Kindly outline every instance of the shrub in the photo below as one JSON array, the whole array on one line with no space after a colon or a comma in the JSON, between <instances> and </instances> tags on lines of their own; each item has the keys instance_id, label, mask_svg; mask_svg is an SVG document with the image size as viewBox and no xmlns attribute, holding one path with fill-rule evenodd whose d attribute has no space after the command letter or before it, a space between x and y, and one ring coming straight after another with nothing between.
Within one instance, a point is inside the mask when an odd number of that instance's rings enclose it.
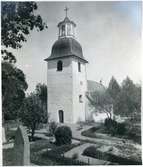
<instances>
[{"instance_id":1,"label":"shrub","mask_svg":"<svg viewBox=\"0 0 143 167\"><path fill-rule=\"evenodd\" d=\"M57 127L56 131L55 129L55 134L56 144L59 145L67 144L71 144L72 135L72 131L71 131L70 127L66 126L59 126L61 127Z\"/></svg>"},{"instance_id":2,"label":"shrub","mask_svg":"<svg viewBox=\"0 0 143 167\"><path fill-rule=\"evenodd\" d=\"M119 123L118 122L117 127L116 133L120 135L124 135L126 131L125 123Z\"/></svg>"},{"instance_id":3,"label":"shrub","mask_svg":"<svg viewBox=\"0 0 143 167\"><path fill-rule=\"evenodd\" d=\"M56 124L53 120L51 123L50 121L49 127L49 131L51 135L55 135L54 134L57 127L57 122Z\"/></svg>"},{"instance_id":4,"label":"shrub","mask_svg":"<svg viewBox=\"0 0 143 167\"><path fill-rule=\"evenodd\" d=\"M126 128L125 123L119 123L114 120L110 119L106 118L108 119L105 119L104 125L110 134L114 136L115 135L124 135L126 131Z\"/></svg>"},{"instance_id":5,"label":"shrub","mask_svg":"<svg viewBox=\"0 0 143 167\"><path fill-rule=\"evenodd\" d=\"M117 122L114 120L110 118L106 118L104 124L105 127L108 128L115 127L116 129L117 125Z\"/></svg>"}]
</instances>

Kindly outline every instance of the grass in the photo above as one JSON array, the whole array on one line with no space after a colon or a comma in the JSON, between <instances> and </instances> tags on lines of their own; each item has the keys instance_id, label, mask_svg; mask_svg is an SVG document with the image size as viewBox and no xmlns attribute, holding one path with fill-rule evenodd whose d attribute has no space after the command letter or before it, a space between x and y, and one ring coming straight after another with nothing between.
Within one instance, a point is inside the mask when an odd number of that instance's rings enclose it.
<instances>
[{"instance_id":1,"label":"grass","mask_svg":"<svg viewBox=\"0 0 143 167\"><path fill-rule=\"evenodd\" d=\"M52 144L47 140L40 140L42 141L37 141L32 144L31 145L31 162L37 165L44 165L48 166L53 165L74 165L78 164L78 165L82 164L83 165L87 165L80 162L78 160L74 160L70 158L67 158L63 156L65 152L66 152L79 145L81 144L68 144L60 146L55 146L57 145ZM52 150L48 150L49 147ZM42 151L44 150L42 149L48 149L46 150Z\"/></svg>"},{"instance_id":2,"label":"grass","mask_svg":"<svg viewBox=\"0 0 143 167\"><path fill-rule=\"evenodd\" d=\"M8 148L10 149L3 149L3 166L14 166L14 157L13 150L14 152L13 148Z\"/></svg>"},{"instance_id":3,"label":"grass","mask_svg":"<svg viewBox=\"0 0 143 167\"><path fill-rule=\"evenodd\" d=\"M48 158L43 157L41 153L40 152L41 150L50 148L53 149L57 147L55 145L50 143L48 140L43 139L41 140L37 140L36 142L32 143L31 142L30 149L30 159L32 163L39 165L58 165L55 161L51 160L47 157Z\"/></svg>"},{"instance_id":4,"label":"grass","mask_svg":"<svg viewBox=\"0 0 143 167\"><path fill-rule=\"evenodd\" d=\"M130 131L127 127L127 129L123 135L120 135L116 133L115 135L114 133L114 137L123 138L123 139L127 139L131 140L136 143L141 144L141 134L140 130L141 126L135 127L131 126L133 127L129 126L131 127ZM108 134L106 135L112 136L111 134L104 125L105 124L101 124L101 125L97 127L93 127L89 129L82 132L81 131L81 135L93 138L97 138L98 136L97 137L96 133ZM103 137L101 136L99 137L104 139L104 135Z\"/></svg>"},{"instance_id":5,"label":"grass","mask_svg":"<svg viewBox=\"0 0 143 167\"><path fill-rule=\"evenodd\" d=\"M41 140L37 140L37 141L30 144L30 149L32 152L39 151L46 148L48 149L49 148L53 149L57 147L55 145L50 143L48 140L44 139Z\"/></svg>"},{"instance_id":6,"label":"grass","mask_svg":"<svg viewBox=\"0 0 143 167\"><path fill-rule=\"evenodd\" d=\"M59 164L60 165L87 165L87 164L82 162L78 160L77 159L64 157L64 153L68 151L77 146L77 144L69 144L65 145L59 146L57 148L49 151L44 152L42 155L46 159L47 157L54 161L54 162Z\"/></svg>"},{"instance_id":7,"label":"grass","mask_svg":"<svg viewBox=\"0 0 143 167\"><path fill-rule=\"evenodd\" d=\"M130 158L130 159L125 157L125 156L123 157L115 155L109 152L105 152L99 151L95 146L91 146L87 148L83 151L83 155L84 155L95 158L103 160L113 162L111 163L116 163L122 165L140 165L142 164L141 160L139 161L135 160Z\"/></svg>"},{"instance_id":8,"label":"grass","mask_svg":"<svg viewBox=\"0 0 143 167\"><path fill-rule=\"evenodd\" d=\"M49 155L49 154L54 156L58 156L65 153L66 152L79 145L75 144L67 144L65 145L59 146L49 151L47 151L47 155Z\"/></svg>"},{"instance_id":9,"label":"grass","mask_svg":"<svg viewBox=\"0 0 143 167\"><path fill-rule=\"evenodd\" d=\"M39 140L31 144L30 147L31 154L30 155L31 162L37 165L44 165L48 166L53 165L60 165L62 164L61 159L61 155L73 148L77 146L77 144L73 144L60 146L55 146L57 145L51 144L48 140L42 139L44 140ZM47 149L47 151L42 152L43 149ZM48 148L52 150L48 151Z\"/></svg>"},{"instance_id":10,"label":"grass","mask_svg":"<svg viewBox=\"0 0 143 167\"><path fill-rule=\"evenodd\" d=\"M32 163L36 164L37 165L43 166L47 166L60 165L58 163L53 160L49 159L51 158L45 157L47 158L43 157L43 155L38 152L31 152L30 158Z\"/></svg>"}]
</instances>

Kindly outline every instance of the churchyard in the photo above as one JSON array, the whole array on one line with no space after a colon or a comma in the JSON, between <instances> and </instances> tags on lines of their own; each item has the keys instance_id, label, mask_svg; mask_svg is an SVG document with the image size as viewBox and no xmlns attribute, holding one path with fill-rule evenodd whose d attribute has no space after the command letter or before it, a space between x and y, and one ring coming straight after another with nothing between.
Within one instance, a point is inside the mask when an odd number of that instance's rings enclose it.
<instances>
[{"instance_id":1,"label":"churchyard","mask_svg":"<svg viewBox=\"0 0 143 167\"><path fill-rule=\"evenodd\" d=\"M49 129L47 124L41 126L37 129L35 133L35 137L33 141L27 141L29 133L22 133L17 131L17 124L13 122L7 125L6 135L7 142L3 144L3 165L7 166L8 165L24 165L24 161L21 159L25 159L26 165L82 165L123 165L135 164L133 165L141 164L141 144L140 146L141 139L136 140L138 141L133 140L129 137L121 135L116 136L111 135L101 127L105 126L102 123L92 123L94 122L88 123L79 123L74 125L70 124L63 125L70 127L72 132L72 142L67 144L61 144L59 145L55 144L55 137L49 133ZM26 157L22 154L19 153L24 151L21 150L24 149L26 154ZM22 143L21 137L24 138ZM16 158L18 154L18 159ZM21 133L21 135L17 134Z\"/></svg>"},{"instance_id":2,"label":"churchyard","mask_svg":"<svg viewBox=\"0 0 143 167\"><path fill-rule=\"evenodd\" d=\"M55 2L36 2L32 1L20 2L1 2L1 17L2 23L1 27L2 53L2 131L3 166L22 166L26 165L35 166L70 165L142 165L141 128L141 86L140 75L136 78L140 61L139 49L136 44L140 41L140 30L137 28L136 34L132 29L133 25L130 21L129 17L131 10L127 10L127 13L122 10L117 10L117 6L122 6L120 2L107 2L109 3L90 2L87 6L85 2L61 2L57 6ZM124 2L126 7L136 7L137 13L140 5L132 4ZM73 21L76 20L80 28L76 34L76 23ZM69 7L63 9L68 3L72 9L69 16ZM80 37L81 44L76 40ZM53 36L56 31L57 37ZM65 17L62 16L65 11ZM50 43L53 42L52 48Z\"/></svg>"}]
</instances>

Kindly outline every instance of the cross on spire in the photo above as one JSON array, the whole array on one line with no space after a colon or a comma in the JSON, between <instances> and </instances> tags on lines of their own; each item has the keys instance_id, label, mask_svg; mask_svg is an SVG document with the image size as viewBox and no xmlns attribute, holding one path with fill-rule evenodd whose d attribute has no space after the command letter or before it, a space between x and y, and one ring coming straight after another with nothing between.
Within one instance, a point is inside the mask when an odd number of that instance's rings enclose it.
<instances>
[{"instance_id":1,"label":"cross on spire","mask_svg":"<svg viewBox=\"0 0 143 167\"><path fill-rule=\"evenodd\" d=\"M68 7L65 7L64 12L65 10L66 16L67 18L67 13L69 9Z\"/></svg>"}]
</instances>

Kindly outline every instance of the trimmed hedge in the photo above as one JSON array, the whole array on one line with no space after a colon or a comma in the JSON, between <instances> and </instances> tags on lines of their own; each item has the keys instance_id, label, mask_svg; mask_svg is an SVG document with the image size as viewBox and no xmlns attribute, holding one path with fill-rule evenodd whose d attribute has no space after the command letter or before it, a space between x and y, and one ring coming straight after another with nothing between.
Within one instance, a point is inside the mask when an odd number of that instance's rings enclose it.
<instances>
[{"instance_id":1,"label":"trimmed hedge","mask_svg":"<svg viewBox=\"0 0 143 167\"><path fill-rule=\"evenodd\" d=\"M65 126L59 126L61 127L57 127L56 131L55 129L55 135L54 133L56 141L55 144L60 146L61 145L67 144L71 144L72 140L71 141L72 137L72 132L70 128L71 127Z\"/></svg>"}]
</instances>

